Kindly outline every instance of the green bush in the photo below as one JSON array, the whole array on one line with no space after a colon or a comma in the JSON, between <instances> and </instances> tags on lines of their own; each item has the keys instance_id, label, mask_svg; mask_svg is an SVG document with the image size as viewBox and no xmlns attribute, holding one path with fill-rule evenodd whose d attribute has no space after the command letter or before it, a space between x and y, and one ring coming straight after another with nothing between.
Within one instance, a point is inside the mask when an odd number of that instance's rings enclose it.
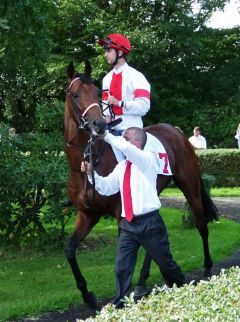
<instances>
[{"instance_id":1,"label":"green bush","mask_svg":"<svg viewBox=\"0 0 240 322\"><path fill-rule=\"evenodd\" d=\"M214 187L236 187L240 186L240 149L208 149L206 150L197 150L196 153L198 157L202 173L206 173L215 177L217 179L214 183Z\"/></svg>"},{"instance_id":2,"label":"green bush","mask_svg":"<svg viewBox=\"0 0 240 322\"><path fill-rule=\"evenodd\" d=\"M196 228L196 221L192 211L188 202L186 200L184 208L184 213L182 217L182 224L183 228L187 229L191 229ZM216 179L215 177L207 174L202 174L202 180L205 188L209 195L211 195L211 189Z\"/></svg>"},{"instance_id":3,"label":"green bush","mask_svg":"<svg viewBox=\"0 0 240 322\"><path fill-rule=\"evenodd\" d=\"M129 321L136 322L140 321L144 322L155 321L209 321L214 322L235 321L239 321L240 313L239 303L240 281L240 268L236 267L225 271L223 269L219 276L214 276L208 281L201 281L195 286L192 284L179 288L156 287L148 298L144 298L134 305L133 292L129 299L126 297L126 308L121 310L116 310L113 305L109 304L102 309L99 315L94 318L89 318L84 321L91 322L102 322ZM84 320L77 320L77 322L81 322Z\"/></svg>"},{"instance_id":4,"label":"green bush","mask_svg":"<svg viewBox=\"0 0 240 322\"><path fill-rule=\"evenodd\" d=\"M70 215L69 211L63 213L60 202L66 198L66 186L68 171L66 158L64 152L64 144L63 131L59 131L57 120L61 119L63 124L63 115L64 105L53 104L52 106L38 106L37 113L38 124L35 125L39 130L30 134L19 134L11 139L8 136L8 126L2 126L1 131L2 136L0 144L0 179L1 183L0 188L0 242L13 243L19 245L31 243L41 243L49 238L56 238L60 239L64 233L64 225ZM51 223L51 231L46 230Z\"/></svg>"}]
</instances>

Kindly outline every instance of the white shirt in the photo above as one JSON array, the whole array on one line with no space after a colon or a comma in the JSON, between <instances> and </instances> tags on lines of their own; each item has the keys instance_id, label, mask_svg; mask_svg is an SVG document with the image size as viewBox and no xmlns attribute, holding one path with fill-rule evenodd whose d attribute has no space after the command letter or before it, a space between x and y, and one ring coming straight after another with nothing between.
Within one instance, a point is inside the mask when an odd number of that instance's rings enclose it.
<instances>
[{"instance_id":1,"label":"white shirt","mask_svg":"<svg viewBox=\"0 0 240 322\"><path fill-rule=\"evenodd\" d=\"M118 112L115 118L122 118L122 122L115 127L115 129L124 130L130 127L134 126L142 128L143 126L142 117L149 111L150 107L150 85L143 74L131 67L126 63L118 69L115 68L106 75L103 80L102 88L104 91L102 97L103 102L106 102L108 95L111 95L115 97L119 100L124 102L124 108L118 107L113 108ZM111 93L110 90L114 72L117 75L121 74L118 85L120 89L119 98L115 93ZM109 115L109 111L107 109L104 113L105 115ZM105 105L102 106L105 108Z\"/></svg>"},{"instance_id":2,"label":"white shirt","mask_svg":"<svg viewBox=\"0 0 240 322\"><path fill-rule=\"evenodd\" d=\"M190 143L197 149L206 149L207 147L206 139L202 136L200 135L198 136L191 136L189 139Z\"/></svg>"},{"instance_id":3,"label":"white shirt","mask_svg":"<svg viewBox=\"0 0 240 322\"><path fill-rule=\"evenodd\" d=\"M141 150L132 144L128 142L121 136L116 137L109 133L105 137L105 141L115 146L115 148L119 149L126 155L126 159L132 162L130 183L131 189L133 212L135 216L144 214L160 208L161 204L157 193L156 186L158 163L155 155L151 152ZM122 206L123 204L123 179L126 167L126 160L122 160L107 177L100 176L94 171L95 179L95 189L101 194L107 196L114 194L120 191ZM125 217L124 207L122 207L122 212L121 216ZM90 182L92 183L91 177L88 177Z\"/></svg>"},{"instance_id":4,"label":"white shirt","mask_svg":"<svg viewBox=\"0 0 240 322\"><path fill-rule=\"evenodd\" d=\"M240 140L240 130L237 130L235 137L237 140Z\"/></svg>"}]
</instances>

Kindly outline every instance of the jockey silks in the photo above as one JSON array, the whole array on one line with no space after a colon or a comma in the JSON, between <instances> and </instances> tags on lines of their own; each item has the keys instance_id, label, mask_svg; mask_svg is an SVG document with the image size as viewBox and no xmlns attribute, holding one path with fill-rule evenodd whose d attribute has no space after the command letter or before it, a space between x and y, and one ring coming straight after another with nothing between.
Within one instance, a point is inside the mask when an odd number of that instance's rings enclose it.
<instances>
[{"instance_id":1,"label":"jockey silks","mask_svg":"<svg viewBox=\"0 0 240 322\"><path fill-rule=\"evenodd\" d=\"M130 127L134 126L142 128L143 126L142 117L147 113L150 108L150 85L142 73L131 67L126 63L118 69L115 68L106 75L103 80L103 90L109 90L102 93L102 100L106 101L109 95L113 96L119 100L125 102L123 107L114 105L113 110L117 119L120 115L123 121L115 128L124 130ZM106 115L110 114L106 111Z\"/></svg>"}]
</instances>

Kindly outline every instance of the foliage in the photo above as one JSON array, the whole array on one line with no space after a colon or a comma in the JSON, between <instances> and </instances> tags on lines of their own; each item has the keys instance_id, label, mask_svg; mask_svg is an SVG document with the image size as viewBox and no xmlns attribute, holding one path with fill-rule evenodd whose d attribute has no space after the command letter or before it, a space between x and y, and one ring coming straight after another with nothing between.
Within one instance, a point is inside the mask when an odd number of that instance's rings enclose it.
<instances>
[{"instance_id":1,"label":"foliage","mask_svg":"<svg viewBox=\"0 0 240 322\"><path fill-rule=\"evenodd\" d=\"M234 134L236 130L236 126L235 121L238 117L239 99L239 91L240 77L237 71L240 67L240 63L238 57L239 53L238 38L239 28L229 30L217 30L205 29L200 32L201 46L200 50L196 54L196 66L198 72L193 80L194 86L196 90L195 102L196 106L192 108L192 125L199 125L203 130L204 135L207 139L208 147L214 148L219 147L226 147L233 148L235 145Z\"/></svg>"},{"instance_id":2,"label":"foliage","mask_svg":"<svg viewBox=\"0 0 240 322\"><path fill-rule=\"evenodd\" d=\"M200 166L202 172L212 175L216 178L214 185L216 187L236 187L240 186L240 171L239 167L240 161L240 150L236 149L208 149L206 150L199 150L196 152L199 159Z\"/></svg>"},{"instance_id":3,"label":"foliage","mask_svg":"<svg viewBox=\"0 0 240 322\"><path fill-rule=\"evenodd\" d=\"M239 49L238 42L239 28L224 30L215 30L205 27L205 23L214 11L224 7L226 0L198 1L193 5L192 0L172 1L152 1L134 0L130 1L120 0L105 1L93 0L80 2L76 0L42 1L30 0L13 2L2 1L0 7L0 55L2 63L0 71L0 117L17 128L19 133L28 130L35 131L35 114L37 102L50 101L55 98L63 100L66 86L66 67L73 59L79 71L84 60L89 59L93 65L93 75L100 83L103 76L109 69L105 61L102 48L96 44L98 37L106 36L109 32L121 32L130 37L134 49L129 58L129 63L144 73L150 82L152 89L152 108L145 118L145 125L161 122L167 122L181 127L186 135L190 136L193 126L198 125L202 128L210 147L233 147L235 142L232 138L236 127L239 104Z\"/></svg>"},{"instance_id":4,"label":"foliage","mask_svg":"<svg viewBox=\"0 0 240 322\"><path fill-rule=\"evenodd\" d=\"M196 221L192 210L188 202L187 201L185 202L184 213L182 217L182 224L183 228L190 229L195 228L196 226ZM216 179L215 177L207 174L202 174L202 180L205 188L210 197L211 195L211 189Z\"/></svg>"},{"instance_id":5,"label":"foliage","mask_svg":"<svg viewBox=\"0 0 240 322\"><path fill-rule=\"evenodd\" d=\"M20 132L34 127L36 102L42 99L47 94L41 92L41 78L46 70L44 64L48 59L52 44L50 32L53 22L52 18L56 7L53 1L47 0L38 1L34 0L21 1L13 0L9 1L3 0L0 5L0 43L0 56L1 60L0 73L0 117L7 122L11 122L14 127Z\"/></svg>"},{"instance_id":6,"label":"foliage","mask_svg":"<svg viewBox=\"0 0 240 322\"><path fill-rule=\"evenodd\" d=\"M0 187L0 207L1 211L0 222L0 236L1 240L9 243L11 242L19 245L22 243L43 242L48 236L52 238L60 238L64 232L64 227L66 219L70 214L69 212L63 213L60 202L66 195L67 166L65 156L63 152L64 148L63 143L63 133L58 130L58 123L54 124L58 118L59 113L63 118L63 104L56 103L49 106L47 110L45 106L39 106L37 114L38 124L39 131L28 135L19 134L12 138L8 137L7 127L2 128L2 134L0 154L0 179L2 183ZM46 232L46 224L51 224L51 232Z\"/></svg>"},{"instance_id":7,"label":"foliage","mask_svg":"<svg viewBox=\"0 0 240 322\"><path fill-rule=\"evenodd\" d=\"M184 207L184 212L182 218L182 227L185 229L192 229L196 227L196 221L193 213L192 210L189 205L187 201L186 200Z\"/></svg>"},{"instance_id":8,"label":"foliage","mask_svg":"<svg viewBox=\"0 0 240 322\"><path fill-rule=\"evenodd\" d=\"M211 321L215 322L224 321L239 321L240 311L238 303L240 288L240 267L234 267L228 270L222 270L220 276L214 276L208 281L200 281L196 286L193 284L178 288L156 287L148 298L144 298L134 305L133 294L126 300L126 308L122 310L115 310L113 305L110 304L104 307L96 318L89 318L85 320L89 322L120 321L141 321L145 322L149 321L149 316L154 321ZM77 319L77 322L84 321Z\"/></svg>"}]
</instances>

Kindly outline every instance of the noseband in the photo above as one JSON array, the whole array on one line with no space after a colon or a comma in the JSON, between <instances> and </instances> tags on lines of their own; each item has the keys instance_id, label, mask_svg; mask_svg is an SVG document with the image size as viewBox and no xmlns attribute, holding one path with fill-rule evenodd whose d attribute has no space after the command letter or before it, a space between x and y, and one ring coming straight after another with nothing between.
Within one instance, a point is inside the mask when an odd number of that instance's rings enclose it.
<instances>
[{"instance_id":1,"label":"noseband","mask_svg":"<svg viewBox=\"0 0 240 322\"><path fill-rule=\"evenodd\" d=\"M79 109L73 104L72 105L74 111L77 117L77 118L79 125L79 129L86 129L88 125L88 121L84 118L89 110L93 107L95 106L99 108L101 111L101 108L99 104L97 103L92 103L82 112L84 113L80 113ZM78 78L73 79L70 84L67 90L67 92L68 96L72 97L73 95L70 91L71 88L75 81L79 80L82 81L80 77L76 77Z\"/></svg>"}]
</instances>

